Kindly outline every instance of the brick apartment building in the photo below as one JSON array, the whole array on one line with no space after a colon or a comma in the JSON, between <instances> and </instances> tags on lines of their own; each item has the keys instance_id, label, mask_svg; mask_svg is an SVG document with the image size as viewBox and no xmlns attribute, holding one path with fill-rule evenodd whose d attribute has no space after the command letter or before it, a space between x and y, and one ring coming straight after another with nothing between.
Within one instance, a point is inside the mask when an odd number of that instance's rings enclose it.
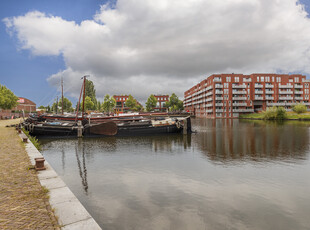
<instances>
[{"instance_id":1,"label":"brick apartment building","mask_svg":"<svg viewBox=\"0 0 310 230\"><path fill-rule=\"evenodd\" d=\"M159 112L166 112L167 110L168 109L164 107L165 102L169 101L169 95L154 95L157 100L157 104L155 108L154 107L154 111Z\"/></svg>"},{"instance_id":2,"label":"brick apartment building","mask_svg":"<svg viewBox=\"0 0 310 230\"><path fill-rule=\"evenodd\" d=\"M114 112L118 114L119 113L125 113L131 111L130 108L126 107L125 103L129 96L130 95L115 95L113 96L116 101L116 107L114 108ZM140 105L141 105L138 101L136 102Z\"/></svg>"},{"instance_id":3,"label":"brick apartment building","mask_svg":"<svg viewBox=\"0 0 310 230\"><path fill-rule=\"evenodd\" d=\"M296 103L304 103L310 109L309 90L310 80L306 80L306 76L300 75L272 74L253 74L249 75L237 74L214 74L191 88L184 93L184 104L185 110L198 117L219 118L233 118L238 117L242 113L251 113L265 110L269 107L276 106L282 106L289 112Z\"/></svg>"}]
</instances>

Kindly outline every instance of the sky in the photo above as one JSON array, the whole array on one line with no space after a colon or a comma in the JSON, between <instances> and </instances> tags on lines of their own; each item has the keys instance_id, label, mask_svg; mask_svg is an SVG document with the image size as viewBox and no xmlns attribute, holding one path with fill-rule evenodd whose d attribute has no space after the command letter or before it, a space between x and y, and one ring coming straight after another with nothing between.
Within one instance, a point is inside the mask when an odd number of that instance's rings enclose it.
<instances>
[{"instance_id":1,"label":"sky","mask_svg":"<svg viewBox=\"0 0 310 230\"><path fill-rule=\"evenodd\" d=\"M105 94L131 94L142 103L146 101L150 94L170 94L175 93L182 99L185 91L212 74L221 73L266 73L303 74L310 78L310 0L176 0L65 0L11 0L0 2L0 83L10 89L18 96L27 98L35 102L38 106L52 104L56 96L60 96L60 82L63 77L65 96L75 103L79 95L83 76L88 75L95 85L97 97L102 101Z\"/></svg>"}]
</instances>

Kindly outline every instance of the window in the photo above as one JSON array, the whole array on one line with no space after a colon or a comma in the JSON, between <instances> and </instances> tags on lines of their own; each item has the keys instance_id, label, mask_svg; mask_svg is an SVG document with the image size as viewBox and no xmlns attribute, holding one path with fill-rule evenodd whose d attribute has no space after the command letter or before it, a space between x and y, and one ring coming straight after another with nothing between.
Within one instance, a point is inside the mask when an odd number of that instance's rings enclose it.
<instances>
[{"instance_id":1,"label":"window","mask_svg":"<svg viewBox=\"0 0 310 230\"><path fill-rule=\"evenodd\" d=\"M259 77L257 77L257 82L259 82Z\"/></svg>"},{"instance_id":2,"label":"window","mask_svg":"<svg viewBox=\"0 0 310 230\"><path fill-rule=\"evenodd\" d=\"M261 76L261 82L264 82L264 78L265 77Z\"/></svg>"},{"instance_id":3,"label":"window","mask_svg":"<svg viewBox=\"0 0 310 230\"><path fill-rule=\"evenodd\" d=\"M235 82L239 82L239 77L235 77Z\"/></svg>"},{"instance_id":4,"label":"window","mask_svg":"<svg viewBox=\"0 0 310 230\"><path fill-rule=\"evenodd\" d=\"M231 82L231 77L226 77L226 82Z\"/></svg>"}]
</instances>

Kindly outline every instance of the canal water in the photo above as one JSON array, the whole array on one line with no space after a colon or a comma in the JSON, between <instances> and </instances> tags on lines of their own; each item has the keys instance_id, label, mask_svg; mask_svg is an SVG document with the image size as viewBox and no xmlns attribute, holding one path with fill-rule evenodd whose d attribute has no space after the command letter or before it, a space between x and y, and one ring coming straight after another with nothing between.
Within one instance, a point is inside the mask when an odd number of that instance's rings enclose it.
<instances>
[{"instance_id":1,"label":"canal water","mask_svg":"<svg viewBox=\"0 0 310 230\"><path fill-rule=\"evenodd\" d=\"M273 230L310 229L310 122L287 122L281 123L258 121L192 119L192 126L197 132L190 135L171 135L128 137L113 137L90 139L43 139L43 155L103 229L111 230L134 229L175 229L179 230L188 229L252 229Z\"/></svg>"}]
</instances>

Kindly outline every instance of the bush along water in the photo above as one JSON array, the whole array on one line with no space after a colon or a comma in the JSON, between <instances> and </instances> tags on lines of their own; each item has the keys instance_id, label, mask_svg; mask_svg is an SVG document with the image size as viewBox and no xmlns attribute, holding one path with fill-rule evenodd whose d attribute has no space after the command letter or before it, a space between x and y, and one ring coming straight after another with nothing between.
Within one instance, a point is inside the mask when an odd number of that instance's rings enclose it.
<instances>
[{"instance_id":1,"label":"bush along water","mask_svg":"<svg viewBox=\"0 0 310 230\"><path fill-rule=\"evenodd\" d=\"M264 112L263 117L266 120L282 120L286 119L287 116L286 111L283 107L274 107L276 106L269 108Z\"/></svg>"},{"instance_id":2,"label":"bush along water","mask_svg":"<svg viewBox=\"0 0 310 230\"><path fill-rule=\"evenodd\" d=\"M38 150L41 150L41 146L42 147L40 142L39 141L36 137L30 135L28 131L26 131L23 127L22 129L23 131L28 138Z\"/></svg>"},{"instance_id":3,"label":"bush along water","mask_svg":"<svg viewBox=\"0 0 310 230\"><path fill-rule=\"evenodd\" d=\"M300 104L296 104L293 108L293 111L298 114L304 113L307 112L307 108L306 105L302 104L304 103L298 103Z\"/></svg>"}]
</instances>

